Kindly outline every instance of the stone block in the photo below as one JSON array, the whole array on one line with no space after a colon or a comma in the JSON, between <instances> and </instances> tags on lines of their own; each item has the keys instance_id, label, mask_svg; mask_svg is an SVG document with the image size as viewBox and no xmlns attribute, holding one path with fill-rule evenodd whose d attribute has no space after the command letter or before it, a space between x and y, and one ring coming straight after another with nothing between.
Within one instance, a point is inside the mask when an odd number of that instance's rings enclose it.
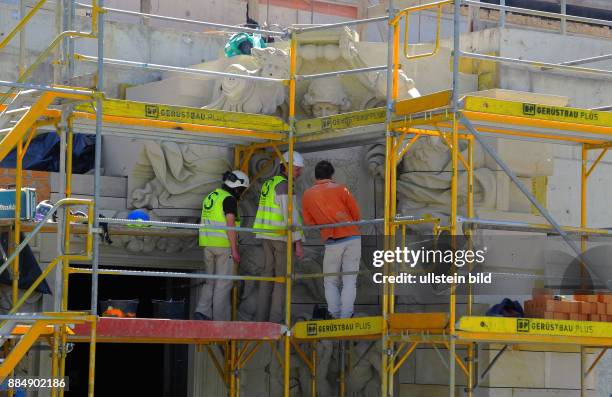
<instances>
[{"instance_id":1,"label":"stone block","mask_svg":"<svg viewBox=\"0 0 612 397\"><path fill-rule=\"evenodd\" d=\"M126 201L125 197L112 197L102 196L98 204L101 210L123 211L126 210ZM51 201L54 202L62 198L62 196L58 193L51 193ZM76 198L89 199L93 199L93 196L89 195L76 195L76 194L71 197ZM78 210L86 212L87 209L86 206L72 206L71 208L74 210Z\"/></svg>"},{"instance_id":2,"label":"stone block","mask_svg":"<svg viewBox=\"0 0 612 397\"><path fill-rule=\"evenodd\" d=\"M542 176L552 176L554 165L553 144L544 143L530 142L500 138L489 141L490 144L501 158L517 176L525 177ZM492 170L502 170L494 159L485 154L485 165Z\"/></svg>"},{"instance_id":3,"label":"stone block","mask_svg":"<svg viewBox=\"0 0 612 397\"><path fill-rule=\"evenodd\" d=\"M415 352L417 365L415 380L417 384L443 385L448 384L449 371L442 362L437 352L432 348L425 349L419 349ZM456 366L456 385L466 385L466 379L464 374L458 366ZM466 355L466 351L457 349L457 353L463 360ZM444 349L438 350L447 361L448 359L448 352Z\"/></svg>"},{"instance_id":4,"label":"stone block","mask_svg":"<svg viewBox=\"0 0 612 397\"><path fill-rule=\"evenodd\" d=\"M496 186L496 209L500 211L510 211L510 201L509 203L510 195L510 187L511 181L507 174L502 171L495 172Z\"/></svg>"},{"instance_id":5,"label":"stone block","mask_svg":"<svg viewBox=\"0 0 612 397\"><path fill-rule=\"evenodd\" d=\"M110 176L101 176L101 196L116 197L125 198L127 194L127 178ZM93 175L85 174L73 174L72 177L72 187L71 185L73 195L94 195L94 182L93 184L94 177ZM50 182L51 192L56 193L60 193L60 178L59 173L49 173L50 177Z\"/></svg>"},{"instance_id":6,"label":"stone block","mask_svg":"<svg viewBox=\"0 0 612 397\"><path fill-rule=\"evenodd\" d=\"M411 355L402 365L398 371L398 378L400 384L405 383L414 383L416 378L416 351L411 354Z\"/></svg>"},{"instance_id":7,"label":"stone block","mask_svg":"<svg viewBox=\"0 0 612 397\"><path fill-rule=\"evenodd\" d=\"M510 181L509 188L509 210L513 212L526 213L532 213L532 205L525 195L521 192L516 184ZM536 194L536 186L537 186L534 182L534 178L527 178L519 177L519 179L522 183L528 190L531 194L536 195L536 198L538 198ZM538 200L542 204L546 207L546 202Z\"/></svg>"},{"instance_id":8,"label":"stone block","mask_svg":"<svg viewBox=\"0 0 612 397\"><path fill-rule=\"evenodd\" d=\"M527 102L543 104L555 106L566 106L568 103L568 97L564 96L552 95L538 93L503 89L495 88L474 93L474 95L516 102ZM491 69L487 70L481 69L482 72L491 71Z\"/></svg>"},{"instance_id":9,"label":"stone block","mask_svg":"<svg viewBox=\"0 0 612 397\"><path fill-rule=\"evenodd\" d=\"M483 386L506 387L522 387L541 388L545 387L545 352L517 351L510 350L505 352L498 360L491 370L488 378L484 381ZM487 350L481 352L480 360L482 366L487 366L492 358L497 354L497 350Z\"/></svg>"},{"instance_id":10,"label":"stone block","mask_svg":"<svg viewBox=\"0 0 612 397\"><path fill-rule=\"evenodd\" d=\"M551 389L543 390L523 388L515 388L512 392L512 397L580 397L580 390L571 390ZM587 394L588 397L595 397L597 396L596 392L592 391L588 391Z\"/></svg>"},{"instance_id":11,"label":"stone block","mask_svg":"<svg viewBox=\"0 0 612 397\"><path fill-rule=\"evenodd\" d=\"M399 388L399 396L422 397L446 397L450 394L448 386L440 385L404 384L400 383ZM512 397L512 389L508 388L498 388L478 387L474 392L474 397ZM464 387L457 387L455 395L457 397L467 397Z\"/></svg>"}]
</instances>

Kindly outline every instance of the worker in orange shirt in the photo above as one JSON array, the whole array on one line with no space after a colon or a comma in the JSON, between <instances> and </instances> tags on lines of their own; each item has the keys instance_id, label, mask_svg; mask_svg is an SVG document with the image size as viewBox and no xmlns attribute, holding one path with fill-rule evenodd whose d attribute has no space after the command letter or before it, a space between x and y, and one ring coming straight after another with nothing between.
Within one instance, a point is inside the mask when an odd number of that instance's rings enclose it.
<instances>
[{"instance_id":1,"label":"worker in orange shirt","mask_svg":"<svg viewBox=\"0 0 612 397\"><path fill-rule=\"evenodd\" d=\"M315 184L304 192L302 199L303 222L307 225L320 225L356 221L360 221L360 211L356 201L346 186L336 183L331 179L334 173L334 168L330 162L325 160L319 162L315 168ZM325 246L323 273L355 272L359 270L361 255L361 239L359 227L354 225L348 225L321 229L320 233ZM340 291L340 276L324 276L325 295L329 313L335 318L348 318L353 315L354 303L356 296L356 288L357 274L342 275L342 287Z\"/></svg>"}]
</instances>

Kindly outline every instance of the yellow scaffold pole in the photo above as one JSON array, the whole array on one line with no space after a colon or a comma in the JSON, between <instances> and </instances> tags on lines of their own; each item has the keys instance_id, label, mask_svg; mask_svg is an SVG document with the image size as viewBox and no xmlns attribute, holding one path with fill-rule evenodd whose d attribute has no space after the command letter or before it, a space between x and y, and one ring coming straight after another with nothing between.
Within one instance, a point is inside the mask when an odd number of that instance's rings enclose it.
<instances>
[{"instance_id":1,"label":"yellow scaffold pole","mask_svg":"<svg viewBox=\"0 0 612 397\"><path fill-rule=\"evenodd\" d=\"M284 396L289 397L290 393L290 355L291 321L292 273L293 235L292 229L293 221L293 195L294 185L293 164L294 158L293 154L295 141L294 137L295 125L296 76L297 56L296 57L297 45L296 32L291 32L290 57L289 103L289 125L288 148L287 174L288 180L288 189L287 224L290 228L287 232L287 263L285 287L286 288L285 295L286 302L285 323L287 328L284 340Z\"/></svg>"}]
</instances>

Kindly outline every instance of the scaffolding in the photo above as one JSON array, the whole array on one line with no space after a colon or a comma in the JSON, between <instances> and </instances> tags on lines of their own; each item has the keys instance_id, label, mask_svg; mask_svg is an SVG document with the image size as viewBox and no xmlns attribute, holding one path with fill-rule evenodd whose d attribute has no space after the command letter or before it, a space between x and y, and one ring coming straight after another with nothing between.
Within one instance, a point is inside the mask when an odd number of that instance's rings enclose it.
<instances>
[{"instance_id":1,"label":"scaffolding","mask_svg":"<svg viewBox=\"0 0 612 397\"><path fill-rule=\"evenodd\" d=\"M456 396L456 366L467 375L467 396L471 396L498 359L512 344L573 345L581 348L581 395L586 396L585 379L612 344L612 324L589 322L588 332L539 331L530 333L524 319L473 316L473 295L468 295L467 316L457 317L456 285L451 285L448 313L396 313L394 284L385 284L381 296L381 316L332 320L302 321L292 324L292 284L297 278L320 277L331 274L295 274L292 265L292 226L278 231L287 235L287 263L286 276L268 277L106 269L99 268L101 230L99 216L102 134L174 140L235 148L234 167L246 171L252 154L264 152L281 160L280 149L287 150L288 195L294 195L293 150L297 147L332 148L348 137L357 144L385 141L384 218L348 223L359 225L383 224L385 249L394 249L398 233L405 244L407 224L428 224L434 233L445 232L457 237L462 227L468 239L477 227L559 234L587 267L587 261L582 256L591 235L610 236L610 230L587 227L587 180L612 144L612 115L605 112L507 101L459 94L459 59L474 58L541 68L609 76L612 72L565 63L553 64L465 52L460 47L461 5L484 7L539 16L541 12L469 1L438 1L401 10L394 9L392 0L386 16L341 23L292 27L286 31L262 30L106 8L102 0L86 5L71 0L63 2L63 26L48 48L28 67L20 63L20 76L15 82L1 81L0 86L11 88L0 97L0 126L3 136L0 146L0 159L17 149L16 190L22 189L22 159L36 131L52 128L62 137L62 181L65 198L59 201L41 223L24 222L18 217L0 225L11 230L10 251L0 270L12 269L12 310L0 318L1 337L9 353L0 365L0 380L7 379L29 348L40 339L48 341L52 349L51 377L64 377L68 341L89 343L89 397L94 395L96 343L176 343L204 345L232 397L240 394L240 371L263 344L269 345L283 370L284 396L290 396L291 354L292 348L311 371L311 393L316 396L316 342L324 339L381 341L381 396L393 396L395 374L419 345L443 346L448 350L449 396ZM104 57L104 14L112 12L200 25L231 32L261 33L289 39L290 71L286 80L123 61ZM131 276L245 280L285 283L285 324L238 322L202 322L187 320L119 319L98 317L98 276L102 274ZM108 99L103 95L104 64L280 82L289 86L289 115L287 121L268 116ZM560 226L483 138L483 134L515 139L556 142L579 146L582 150L580 227ZM443 225L438 218L412 219L396 215L396 164L421 136L440 136L448 145L451 158L451 198L449 222ZM297 75L297 51L302 32L381 22L387 22L388 59L386 65L311 75ZM331 116L324 119L296 120L296 81L372 71L387 71L387 98L385 107ZM474 144L480 144L549 224L531 224L476 218L474 210ZM404 57L409 60L435 55L439 48L442 8L453 6L453 89L406 100L399 100L400 34L404 23ZM37 233L57 233L59 255L24 294L19 295L19 253ZM72 139L74 130L96 134L94 200L72 199ZM65 64L64 81L74 76L74 61L96 61L97 69L96 90L52 84L36 85L25 82L38 65L54 51ZM409 55L406 47L410 14L433 9L438 17L434 50L428 53ZM201 225L165 222L141 222L152 228L130 228L126 219L104 219L114 234L194 237ZM20 306L51 271L56 270L54 312L19 313ZM70 274L91 274L91 309L89 313L69 311L67 300ZM479 343L499 343L505 346L483 371L479 371L476 358ZM46 0L39 0L0 44L0 51L21 31ZM91 32L73 31L76 7L91 9ZM97 57L74 54L74 39L97 39ZM458 203L459 167L466 169L467 193L466 214L460 214ZM71 253L72 235L86 235L85 253ZM546 17L607 25L611 22L546 13ZM198 113L201 118L160 117L159 109L174 110L173 114ZM65 207L84 204L88 209L86 220L73 215ZM339 393L344 396L347 365L343 348ZM254 233L255 228L210 226L215 229ZM585 350L600 347L597 358L588 366ZM390 276L397 271L393 263L385 263L383 273ZM467 362L463 362L457 353L457 345L467 348ZM525 112L526 105L552 110L548 112ZM73 261L91 262L91 268L70 266ZM528 319L545 326L563 321ZM467 142L467 159L458 150L461 141ZM588 153L599 149L598 158L589 165ZM16 194L15 213L20 214L21 196ZM581 237L580 247L568 237L571 233ZM286 224L293 225L290 199ZM61 387L53 389L52 396L64 395ZM59 223L46 222L58 213ZM234 289L233 306L235 315L237 296ZM222 346L220 357L213 344ZM29 233L21 242L21 231Z\"/></svg>"}]
</instances>

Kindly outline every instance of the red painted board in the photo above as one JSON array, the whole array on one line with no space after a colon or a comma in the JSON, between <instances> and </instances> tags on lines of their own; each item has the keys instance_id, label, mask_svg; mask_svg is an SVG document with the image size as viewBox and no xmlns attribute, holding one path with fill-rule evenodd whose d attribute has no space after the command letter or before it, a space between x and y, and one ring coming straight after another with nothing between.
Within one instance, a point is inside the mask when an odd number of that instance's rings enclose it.
<instances>
[{"instance_id":1,"label":"red painted board","mask_svg":"<svg viewBox=\"0 0 612 397\"><path fill-rule=\"evenodd\" d=\"M278 340L281 336L281 325L267 322L234 322L212 321L182 320L135 318L120 318L100 317L97 326L97 340L101 342L134 343L198 343L212 341L241 340ZM90 323L75 325L74 329L75 335L69 339L76 341L85 341L90 335Z\"/></svg>"}]
</instances>

